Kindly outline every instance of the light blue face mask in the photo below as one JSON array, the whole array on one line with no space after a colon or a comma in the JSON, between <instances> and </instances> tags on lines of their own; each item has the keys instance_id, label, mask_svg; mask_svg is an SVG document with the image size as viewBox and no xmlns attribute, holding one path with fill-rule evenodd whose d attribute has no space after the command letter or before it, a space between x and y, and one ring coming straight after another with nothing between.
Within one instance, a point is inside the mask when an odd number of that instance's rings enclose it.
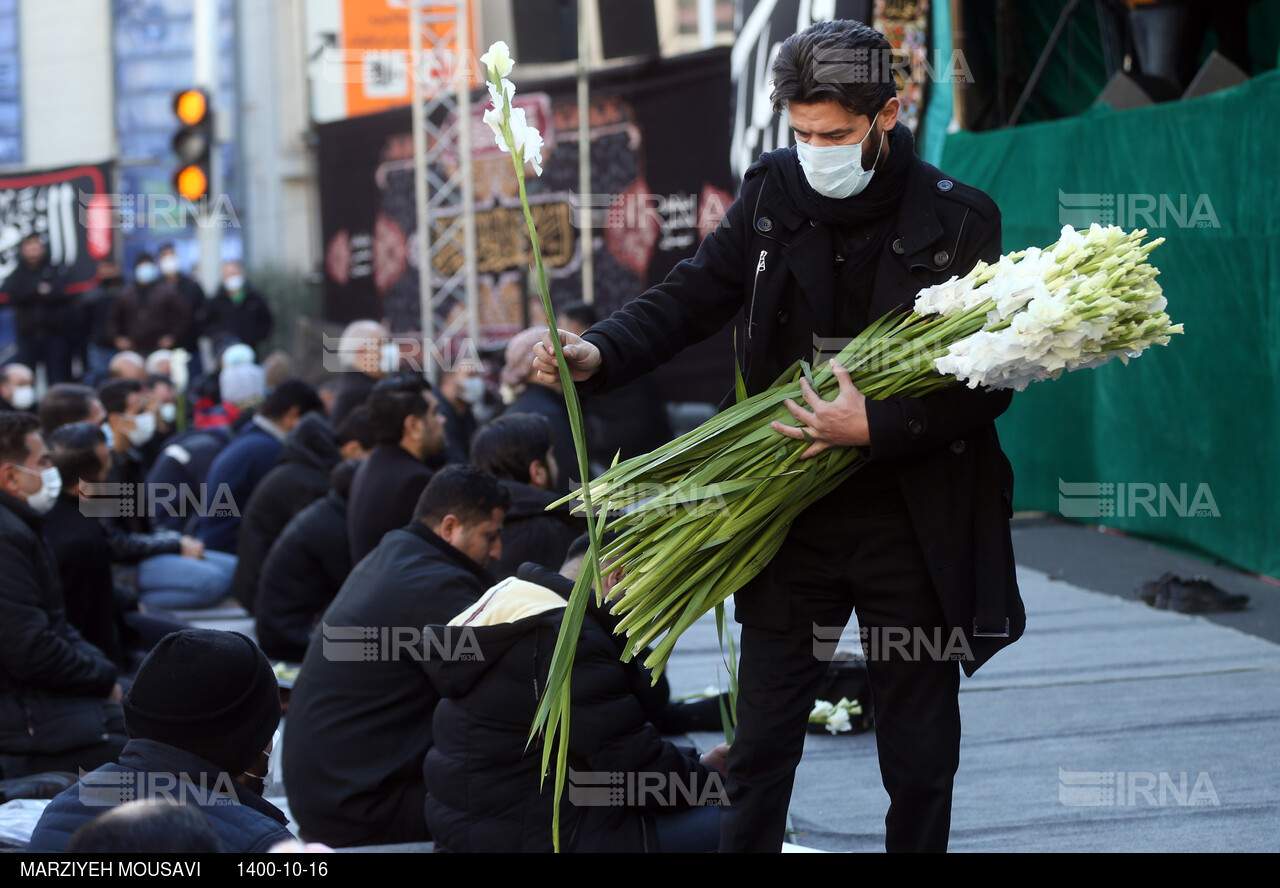
<instances>
[{"instance_id":1,"label":"light blue face mask","mask_svg":"<svg viewBox=\"0 0 1280 888\"><path fill-rule=\"evenodd\" d=\"M106 443L109 451L113 449L114 445L114 434L111 426L108 421L104 421L100 427L106 438Z\"/></svg>"},{"instance_id":2,"label":"light blue face mask","mask_svg":"<svg viewBox=\"0 0 1280 888\"><path fill-rule=\"evenodd\" d=\"M862 165L863 144L876 128L877 113L872 119L872 126L860 142L855 144L813 147L797 140L796 146L798 157L806 179L814 190L828 198L841 199L857 195L867 187L874 174L874 168L883 149L884 133L882 128L880 145L870 170L863 170Z\"/></svg>"},{"instance_id":3,"label":"light blue face mask","mask_svg":"<svg viewBox=\"0 0 1280 888\"><path fill-rule=\"evenodd\" d=\"M157 267L152 263L142 263L135 270L135 276L136 280L139 284L146 285L153 283L158 279L160 273Z\"/></svg>"}]
</instances>

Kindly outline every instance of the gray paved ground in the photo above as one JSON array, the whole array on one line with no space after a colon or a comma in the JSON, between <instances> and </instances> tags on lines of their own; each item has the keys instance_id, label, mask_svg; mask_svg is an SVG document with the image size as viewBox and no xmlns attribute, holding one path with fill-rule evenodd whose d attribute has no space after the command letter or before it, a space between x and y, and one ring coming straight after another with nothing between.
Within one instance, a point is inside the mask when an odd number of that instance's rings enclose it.
<instances>
[{"instance_id":1,"label":"gray paved ground","mask_svg":"<svg viewBox=\"0 0 1280 888\"><path fill-rule=\"evenodd\" d=\"M956 784L951 845L952 851L1280 851L1280 645L1207 619L1159 611L1129 599L1133 586L1113 579L1110 594L1087 590L1028 568L1020 568L1020 582L1028 611L1028 633L961 685L962 757ZM791 808L795 841L828 851L882 850L887 797L881 785L873 736L808 736ZM1033 541L1037 559L1071 556L1066 571L1124 576L1147 567L1181 569L1140 542L1079 529L1047 526L1040 531L1025 529L1015 541L1020 562ZM692 691L713 680L719 657L713 622L703 621L691 630L673 660L670 677L677 692ZM1256 595L1251 611L1223 617L1253 625L1272 612L1280 591L1251 578L1228 572L1213 578L1226 588ZM1070 535L1073 530L1088 535L1079 539L1050 541L1036 534ZM700 747L719 740L711 734L694 737ZM1092 552L1092 564L1079 560L1081 545ZM853 649L857 634L845 632Z\"/></svg>"}]
</instances>

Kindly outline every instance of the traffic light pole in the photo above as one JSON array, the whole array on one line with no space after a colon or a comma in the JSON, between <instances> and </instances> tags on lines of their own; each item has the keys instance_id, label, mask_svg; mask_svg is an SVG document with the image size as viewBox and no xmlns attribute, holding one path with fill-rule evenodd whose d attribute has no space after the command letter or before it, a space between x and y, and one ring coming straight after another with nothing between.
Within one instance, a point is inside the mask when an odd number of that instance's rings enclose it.
<instances>
[{"instance_id":1,"label":"traffic light pole","mask_svg":"<svg viewBox=\"0 0 1280 888\"><path fill-rule=\"evenodd\" d=\"M207 294L212 295L220 284L221 228L212 224L213 210L218 205L223 181L221 146L224 141L219 131L230 117L229 109L217 109L218 83L218 0L194 0L193 33L193 71L195 84L206 91L212 107L222 112L213 114L214 128L210 155L208 195L197 222L199 261L196 278Z\"/></svg>"}]
</instances>

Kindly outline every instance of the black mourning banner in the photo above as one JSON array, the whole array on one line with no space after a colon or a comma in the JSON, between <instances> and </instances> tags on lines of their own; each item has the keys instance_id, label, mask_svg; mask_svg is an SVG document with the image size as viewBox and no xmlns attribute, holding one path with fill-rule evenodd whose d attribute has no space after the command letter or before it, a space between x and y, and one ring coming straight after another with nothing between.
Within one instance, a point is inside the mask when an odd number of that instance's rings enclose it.
<instances>
[{"instance_id":1,"label":"black mourning banner","mask_svg":"<svg viewBox=\"0 0 1280 888\"><path fill-rule=\"evenodd\" d=\"M69 293L82 292L94 286L98 261L113 254L118 203L111 191L114 180L112 162L0 176L0 280L7 279L20 262L19 245L27 235L34 233L42 237L48 246L50 262L66 273Z\"/></svg>"},{"instance_id":2,"label":"black mourning banner","mask_svg":"<svg viewBox=\"0 0 1280 888\"><path fill-rule=\"evenodd\" d=\"M821 3L804 0L742 0L742 24L730 57L733 92L732 172L738 180L760 155L790 143L785 116L774 114L771 103L770 68L780 44L789 37L819 20L851 19L871 24L871 0L831 0Z\"/></svg>"},{"instance_id":3,"label":"black mourning banner","mask_svg":"<svg viewBox=\"0 0 1280 888\"><path fill-rule=\"evenodd\" d=\"M720 49L603 72L592 76L589 126L593 193L585 199L592 212L595 301L604 316L662 280L679 261L691 257L732 201L738 185L729 168L731 128L729 50ZM319 126L319 164L327 320L344 323L362 317L387 318L395 332L420 328L411 112L405 108ZM501 342L523 327L545 321L527 281L531 257L510 156L499 151L482 116L489 103L487 93L477 93L471 119L476 202L478 315L485 343ZM575 80L521 81L517 65L515 102L545 137L543 176L528 174L527 185L555 306L581 299L582 238L578 222L578 119ZM719 402L732 386L733 350L730 327L654 373L665 398ZM434 260L433 283L463 271L461 250L448 246ZM454 200L432 214L432 242L444 243L460 209ZM435 329L465 333L465 305L440 308ZM456 160L446 156L433 181L439 181ZM458 122L439 118L432 122L448 131Z\"/></svg>"}]
</instances>

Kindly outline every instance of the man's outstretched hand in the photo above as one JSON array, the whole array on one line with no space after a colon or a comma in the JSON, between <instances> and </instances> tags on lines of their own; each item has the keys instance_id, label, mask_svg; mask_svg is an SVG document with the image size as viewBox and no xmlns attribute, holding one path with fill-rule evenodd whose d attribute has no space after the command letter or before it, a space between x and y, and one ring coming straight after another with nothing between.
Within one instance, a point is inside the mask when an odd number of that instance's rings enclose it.
<instances>
[{"instance_id":1,"label":"man's outstretched hand","mask_svg":"<svg viewBox=\"0 0 1280 888\"><path fill-rule=\"evenodd\" d=\"M576 382L584 381L596 373L602 365L602 357L598 348L569 331L559 330L560 341L569 367L572 379ZM534 346L533 368L543 381L559 381L559 373L550 330L542 333L542 339Z\"/></svg>"},{"instance_id":2,"label":"man's outstretched hand","mask_svg":"<svg viewBox=\"0 0 1280 888\"><path fill-rule=\"evenodd\" d=\"M805 401L812 407L811 411L800 407L793 399L785 399L784 404L801 424L798 428L774 421L771 426L775 431L788 437L806 440L810 445L802 455L802 459L812 458L832 446L865 446L871 442L865 404L867 400L852 382L848 370L833 359L831 365L839 386L839 393L833 401L825 401L812 389L807 380L801 378L801 388Z\"/></svg>"}]
</instances>

